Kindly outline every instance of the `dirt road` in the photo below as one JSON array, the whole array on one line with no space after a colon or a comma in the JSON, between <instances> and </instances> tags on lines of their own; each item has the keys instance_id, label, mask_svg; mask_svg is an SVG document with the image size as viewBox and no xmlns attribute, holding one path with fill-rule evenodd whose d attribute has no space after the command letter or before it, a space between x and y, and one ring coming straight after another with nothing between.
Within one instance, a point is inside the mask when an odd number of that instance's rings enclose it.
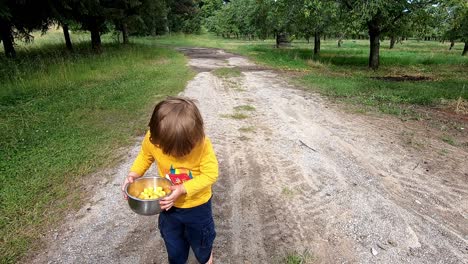
<instances>
[{"instance_id":1,"label":"dirt road","mask_svg":"<svg viewBox=\"0 0 468 264\"><path fill-rule=\"evenodd\" d=\"M216 263L283 263L286 255L307 255L310 263L468 263L468 152L432 138L429 130L422 130L394 118L347 113L319 96L293 87L278 73L258 67L244 58L218 50L200 49L182 49L198 74L188 85L184 94L197 99L219 159L220 169L219 181L215 184L213 201L217 236L215 250ZM46 249L35 258L34 263L167 263L164 247L155 224L158 217L145 217L132 214L121 196L120 185L138 151L139 138L136 143L119 167L103 173L101 185L85 207L75 214L68 216L63 226L51 231ZM211 70L221 67L237 67L243 72L240 77L217 77ZM153 167L149 175L157 174Z\"/></svg>"}]
</instances>

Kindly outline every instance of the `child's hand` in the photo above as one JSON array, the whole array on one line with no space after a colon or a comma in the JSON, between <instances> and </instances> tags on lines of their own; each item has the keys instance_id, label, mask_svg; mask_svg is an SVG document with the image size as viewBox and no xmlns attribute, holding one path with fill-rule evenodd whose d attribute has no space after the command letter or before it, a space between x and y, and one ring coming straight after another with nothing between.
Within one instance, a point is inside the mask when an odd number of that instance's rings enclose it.
<instances>
[{"instance_id":1,"label":"child's hand","mask_svg":"<svg viewBox=\"0 0 468 264\"><path fill-rule=\"evenodd\" d=\"M135 179L140 177L140 175L139 175L134 172L130 172L124 181L121 187L122 193L123 191L124 199L126 199L127 201L128 197L125 193L125 188L127 184L133 183Z\"/></svg>"},{"instance_id":2,"label":"child's hand","mask_svg":"<svg viewBox=\"0 0 468 264\"><path fill-rule=\"evenodd\" d=\"M170 186L171 191L172 190L171 194L160 201L160 205L162 210L166 210L166 211L170 209L179 196L180 196L187 193L183 185L181 184L179 185Z\"/></svg>"}]
</instances>

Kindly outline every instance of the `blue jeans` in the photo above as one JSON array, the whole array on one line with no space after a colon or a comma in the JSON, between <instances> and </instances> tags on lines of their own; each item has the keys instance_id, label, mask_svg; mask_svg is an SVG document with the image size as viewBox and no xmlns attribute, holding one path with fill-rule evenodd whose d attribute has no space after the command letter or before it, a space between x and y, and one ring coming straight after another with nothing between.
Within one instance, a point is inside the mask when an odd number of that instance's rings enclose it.
<instances>
[{"instance_id":1,"label":"blue jeans","mask_svg":"<svg viewBox=\"0 0 468 264\"><path fill-rule=\"evenodd\" d=\"M185 264L188 258L189 252L189 248L191 247L197 259L201 263L205 263L209 260L216 234L214 224L210 199L209 201L204 204L191 208L177 208L173 207L168 211L160 212L158 223L161 235L164 240L168 254L169 264Z\"/></svg>"}]
</instances>

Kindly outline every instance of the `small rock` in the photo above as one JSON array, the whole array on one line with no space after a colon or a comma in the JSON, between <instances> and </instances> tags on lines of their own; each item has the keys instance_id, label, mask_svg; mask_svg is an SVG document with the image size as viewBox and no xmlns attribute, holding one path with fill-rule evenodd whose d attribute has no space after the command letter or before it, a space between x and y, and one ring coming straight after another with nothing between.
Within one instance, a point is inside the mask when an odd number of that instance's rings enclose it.
<instances>
[{"instance_id":1,"label":"small rock","mask_svg":"<svg viewBox=\"0 0 468 264\"><path fill-rule=\"evenodd\" d=\"M89 207L85 210L90 211L91 209L91 207Z\"/></svg>"},{"instance_id":2,"label":"small rock","mask_svg":"<svg viewBox=\"0 0 468 264\"><path fill-rule=\"evenodd\" d=\"M421 202L419 200L415 200L416 203L420 205L421 205Z\"/></svg>"},{"instance_id":3,"label":"small rock","mask_svg":"<svg viewBox=\"0 0 468 264\"><path fill-rule=\"evenodd\" d=\"M390 239L387 241L389 245L396 246L397 246L397 243L394 241Z\"/></svg>"},{"instance_id":4,"label":"small rock","mask_svg":"<svg viewBox=\"0 0 468 264\"><path fill-rule=\"evenodd\" d=\"M372 247L371 250L372 255L376 256L378 253L378 251Z\"/></svg>"}]
</instances>

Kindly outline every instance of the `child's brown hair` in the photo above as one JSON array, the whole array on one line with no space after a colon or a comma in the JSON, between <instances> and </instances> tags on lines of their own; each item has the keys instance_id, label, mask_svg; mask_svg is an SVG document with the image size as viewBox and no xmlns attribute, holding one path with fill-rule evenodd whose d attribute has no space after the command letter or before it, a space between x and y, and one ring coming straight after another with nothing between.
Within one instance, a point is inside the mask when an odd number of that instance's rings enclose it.
<instances>
[{"instance_id":1,"label":"child's brown hair","mask_svg":"<svg viewBox=\"0 0 468 264\"><path fill-rule=\"evenodd\" d=\"M205 136L203 124L203 120L199 111L193 100L183 97L169 97L165 100L160 102L156 105L149 123L150 131L150 141L161 148L164 154L170 155L176 157L182 157L190 153L197 144L201 143Z\"/></svg>"}]
</instances>

